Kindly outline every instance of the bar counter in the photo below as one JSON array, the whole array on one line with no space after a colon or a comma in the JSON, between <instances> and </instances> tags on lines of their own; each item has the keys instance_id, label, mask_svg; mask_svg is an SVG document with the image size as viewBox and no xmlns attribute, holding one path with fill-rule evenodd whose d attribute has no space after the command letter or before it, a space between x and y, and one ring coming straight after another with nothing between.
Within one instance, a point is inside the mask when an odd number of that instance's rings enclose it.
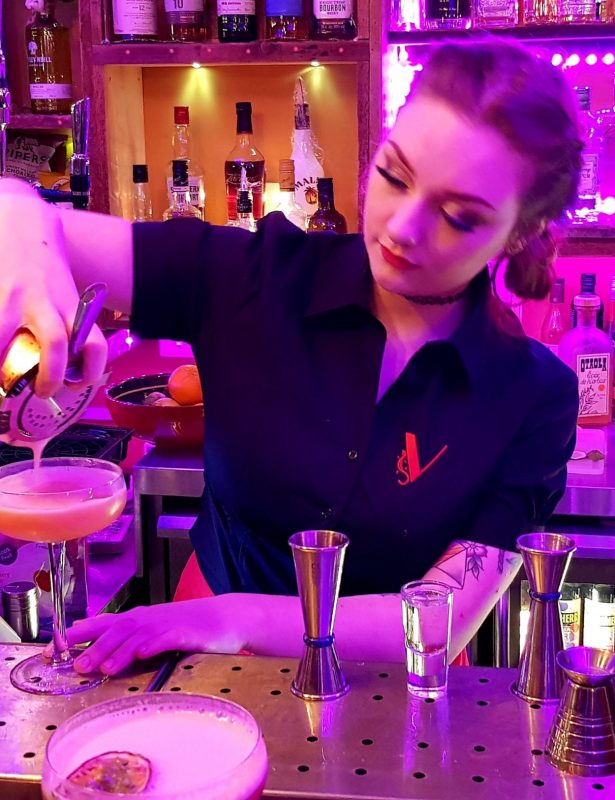
<instances>
[{"instance_id":1,"label":"bar counter","mask_svg":"<svg viewBox=\"0 0 615 800\"><path fill-rule=\"evenodd\" d=\"M545 761L543 750L555 707L525 704L509 690L516 676L516 670L472 667L450 669L448 696L431 702L410 697L405 688L405 667L401 664L345 662L341 665L352 689L343 699L326 702L304 702L289 693L297 662L293 659L199 654L182 657L159 687L164 691L181 691L214 695L235 701L249 710L262 726L269 757L269 773L264 797L304 800L391 799L420 800L580 800L615 797L615 778L582 778L560 774ZM155 690L155 668L111 680L100 688L69 697L38 698L13 689L7 676L15 661L5 660L30 655L34 646L2 645L0 649L0 678L3 688L0 704L0 760L0 799L29 800L37 798L45 742L52 732L48 729L82 708L129 692Z\"/></svg>"}]
</instances>

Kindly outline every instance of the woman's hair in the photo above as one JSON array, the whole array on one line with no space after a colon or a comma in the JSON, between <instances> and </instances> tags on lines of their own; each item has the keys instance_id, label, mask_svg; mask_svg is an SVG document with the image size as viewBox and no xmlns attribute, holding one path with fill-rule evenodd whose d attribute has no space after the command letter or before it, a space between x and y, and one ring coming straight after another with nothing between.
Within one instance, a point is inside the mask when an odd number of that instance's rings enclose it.
<instances>
[{"instance_id":1,"label":"woman's hair","mask_svg":"<svg viewBox=\"0 0 615 800\"><path fill-rule=\"evenodd\" d=\"M499 132L517 152L530 161L534 170L533 183L523 199L513 245L501 261L506 257L505 285L519 297L540 299L548 294L552 281L556 246L548 223L559 219L576 198L582 161L581 154L583 147L575 98L560 70L515 42L486 37L463 43L447 43L437 48L417 80L411 96L429 96L444 101L470 119L487 125Z\"/></svg>"}]
</instances>

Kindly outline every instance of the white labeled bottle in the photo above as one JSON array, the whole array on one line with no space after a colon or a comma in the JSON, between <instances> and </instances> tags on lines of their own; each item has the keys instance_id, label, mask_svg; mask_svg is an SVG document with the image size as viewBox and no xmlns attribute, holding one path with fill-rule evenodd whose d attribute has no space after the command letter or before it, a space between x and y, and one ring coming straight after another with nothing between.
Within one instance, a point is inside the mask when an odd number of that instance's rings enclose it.
<instances>
[{"instance_id":1,"label":"white labeled bottle","mask_svg":"<svg viewBox=\"0 0 615 800\"><path fill-rule=\"evenodd\" d=\"M591 91L589 86L575 87L578 99L580 111L580 119L583 127L584 139L584 148L582 152L582 166L579 182L578 195L572 213L572 221L577 224L593 224L598 221L601 202L599 181L600 167L599 163L602 147L600 125L591 110Z\"/></svg>"},{"instance_id":2,"label":"white labeled bottle","mask_svg":"<svg viewBox=\"0 0 615 800\"><path fill-rule=\"evenodd\" d=\"M152 221L153 217L153 210L149 187L148 176L148 168L146 164L134 164L133 169L132 217L132 220L136 222L143 222Z\"/></svg>"},{"instance_id":3,"label":"white labeled bottle","mask_svg":"<svg viewBox=\"0 0 615 800\"><path fill-rule=\"evenodd\" d=\"M578 424L582 426L602 426L610 423L612 418L612 373L613 353L610 337L597 327L597 316L601 302L598 295L590 293L583 293L576 296L573 301L577 320L577 325L562 336L559 345L559 357L572 368L577 375L579 384L579 405Z\"/></svg>"},{"instance_id":4,"label":"white labeled bottle","mask_svg":"<svg viewBox=\"0 0 615 800\"><path fill-rule=\"evenodd\" d=\"M188 165L186 160L182 159L177 159L172 162L173 177L172 200L171 205L163 213L163 221L183 217L201 219L201 215L198 209L191 202L191 198L188 179Z\"/></svg>"},{"instance_id":5,"label":"white labeled bottle","mask_svg":"<svg viewBox=\"0 0 615 800\"><path fill-rule=\"evenodd\" d=\"M70 31L55 19L55 2L51 0L27 0L26 7L33 12L33 18L26 26L26 40L29 80L29 87L32 109L36 113L69 114L71 110L72 84L72 77L70 43Z\"/></svg>"},{"instance_id":6,"label":"white labeled bottle","mask_svg":"<svg viewBox=\"0 0 615 800\"><path fill-rule=\"evenodd\" d=\"M302 78L298 77L295 82L294 99L295 114L294 119L294 130L291 138L292 150L291 157L294 163L295 175L295 199L298 205L310 216L318 210L318 198L317 179L325 176L322 161L322 150L317 144L311 126L309 108L305 86Z\"/></svg>"},{"instance_id":7,"label":"white labeled bottle","mask_svg":"<svg viewBox=\"0 0 615 800\"><path fill-rule=\"evenodd\" d=\"M113 24L113 39L117 41L150 41L158 39L157 16L157 0L112 0Z\"/></svg>"},{"instance_id":8,"label":"white labeled bottle","mask_svg":"<svg viewBox=\"0 0 615 800\"><path fill-rule=\"evenodd\" d=\"M282 212L287 219L303 231L307 230L308 217L304 210L297 203L295 199L295 178L294 163L292 159L281 159L279 163L279 202L274 210Z\"/></svg>"},{"instance_id":9,"label":"white labeled bottle","mask_svg":"<svg viewBox=\"0 0 615 800\"><path fill-rule=\"evenodd\" d=\"M592 647L609 650L613 650L615 646L615 591L613 586L605 585L595 585L587 587L584 603L583 636L583 642L584 646Z\"/></svg>"},{"instance_id":10,"label":"white labeled bottle","mask_svg":"<svg viewBox=\"0 0 615 800\"><path fill-rule=\"evenodd\" d=\"M192 155L192 145L190 127L189 106L175 106L174 111L174 131L172 141L173 158L167 165L166 177L168 201L171 205L173 185L173 160L185 160L187 164L191 203L199 210L202 219L205 219L205 208L206 196L203 167Z\"/></svg>"}]
</instances>

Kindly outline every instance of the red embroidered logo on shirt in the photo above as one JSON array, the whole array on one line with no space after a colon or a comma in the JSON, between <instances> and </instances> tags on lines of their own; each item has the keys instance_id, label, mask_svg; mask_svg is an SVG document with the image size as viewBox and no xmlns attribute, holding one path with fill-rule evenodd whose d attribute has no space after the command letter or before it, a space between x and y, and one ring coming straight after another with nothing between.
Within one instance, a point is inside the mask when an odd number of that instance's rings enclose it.
<instances>
[{"instance_id":1,"label":"red embroidered logo on shirt","mask_svg":"<svg viewBox=\"0 0 615 800\"><path fill-rule=\"evenodd\" d=\"M416 436L411 433L406 433L405 438L406 447L397 460L398 483L403 486L413 483L435 464L448 449L448 445L444 445L440 451L424 466L420 466Z\"/></svg>"}]
</instances>

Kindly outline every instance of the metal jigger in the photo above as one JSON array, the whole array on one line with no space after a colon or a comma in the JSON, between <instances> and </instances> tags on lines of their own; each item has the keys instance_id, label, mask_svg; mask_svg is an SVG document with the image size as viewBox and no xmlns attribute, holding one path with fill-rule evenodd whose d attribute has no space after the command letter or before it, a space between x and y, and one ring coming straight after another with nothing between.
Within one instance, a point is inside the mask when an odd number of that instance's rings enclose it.
<instances>
[{"instance_id":1,"label":"metal jigger","mask_svg":"<svg viewBox=\"0 0 615 800\"><path fill-rule=\"evenodd\" d=\"M306 700L327 700L342 697L350 688L342 673L334 647L333 628L345 552L349 540L345 535L334 531L310 530L293 534L288 541L292 550L305 627L304 641L306 646L291 687L293 694Z\"/></svg>"},{"instance_id":2,"label":"metal jigger","mask_svg":"<svg viewBox=\"0 0 615 800\"><path fill-rule=\"evenodd\" d=\"M615 774L615 653L609 650L586 647L573 647L558 653L557 660L567 679L562 697L547 742L545 751L547 760L556 768L568 773L583 776L603 776Z\"/></svg>"},{"instance_id":3,"label":"metal jigger","mask_svg":"<svg viewBox=\"0 0 615 800\"><path fill-rule=\"evenodd\" d=\"M555 533L531 533L518 537L516 546L521 553L529 585L530 607L527 637L519 664L517 681L512 690L519 696L529 702L537 701L546 703L559 701L563 684L563 675L556 661L557 653L563 649L563 636L559 605L561 590L571 558L576 546L572 539Z\"/></svg>"}]
</instances>

